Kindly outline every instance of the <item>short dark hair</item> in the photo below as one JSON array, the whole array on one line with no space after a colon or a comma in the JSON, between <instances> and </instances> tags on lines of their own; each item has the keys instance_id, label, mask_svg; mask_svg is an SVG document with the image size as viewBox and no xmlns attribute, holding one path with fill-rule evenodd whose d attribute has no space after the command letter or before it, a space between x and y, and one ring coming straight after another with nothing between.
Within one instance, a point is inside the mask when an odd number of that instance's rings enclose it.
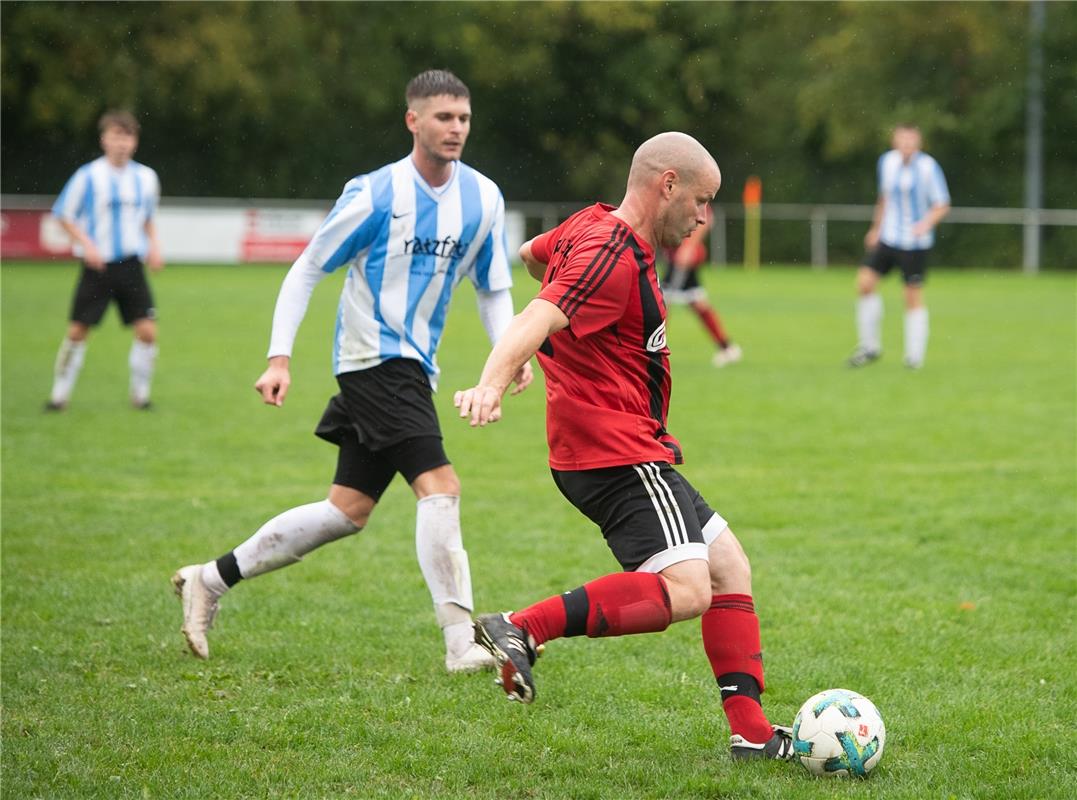
<instances>
[{"instance_id":1,"label":"short dark hair","mask_svg":"<svg viewBox=\"0 0 1077 800\"><path fill-rule=\"evenodd\" d=\"M919 126L915 123L906 121L902 121L894 125L894 130L908 130L920 132Z\"/></svg>"},{"instance_id":2,"label":"short dark hair","mask_svg":"<svg viewBox=\"0 0 1077 800\"><path fill-rule=\"evenodd\" d=\"M140 126L137 120L131 112L124 110L108 110L101 117L98 124L99 132L103 134L108 128L117 127L129 134L137 136L140 130Z\"/></svg>"},{"instance_id":3,"label":"short dark hair","mask_svg":"<svg viewBox=\"0 0 1077 800\"><path fill-rule=\"evenodd\" d=\"M447 95L455 97L470 98L470 93L467 86L455 75L447 70L439 70L435 69L422 72L413 78L407 85L405 93L406 104L410 105L412 101L434 96Z\"/></svg>"}]
</instances>

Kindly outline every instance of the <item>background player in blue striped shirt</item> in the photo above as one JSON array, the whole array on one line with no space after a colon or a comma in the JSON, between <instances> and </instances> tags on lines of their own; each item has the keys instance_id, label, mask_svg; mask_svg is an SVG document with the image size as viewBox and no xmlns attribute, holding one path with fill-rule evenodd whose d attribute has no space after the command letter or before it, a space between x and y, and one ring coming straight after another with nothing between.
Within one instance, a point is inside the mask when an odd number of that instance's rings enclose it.
<instances>
[{"instance_id":1,"label":"background player in blue striped shirt","mask_svg":"<svg viewBox=\"0 0 1077 800\"><path fill-rule=\"evenodd\" d=\"M921 133L915 125L901 124L893 132L893 148L881 156L878 162L878 197L871 227L864 238L869 251L865 264L858 270L857 287L859 295L856 313L859 344L847 363L853 367L862 367L881 357L881 323L883 312L882 300L876 289L879 281L896 263L901 268L905 285L906 310L904 331L905 345L904 363L908 368L919 369L924 362L928 337L928 312L922 299L927 256L934 243L934 228L950 210L950 196L944 175L936 160L921 150Z\"/></svg>"},{"instance_id":2,"label":"background player in blue striped shirt","mask_svg":"<svg viewBox=\"0 0 1077 800\"><path fill-rule=\"evenodd\" d=\"M161 189L155 170L131 160L138 146L139 126L133 115L125 111L108 111L99 119L101 157L81 167L67 182L51 211L74 242L74 253L82 259L82 270L73 301L68 330L56 359L53 386L45 410L58 411L66 408L84 361L90 327L98 325L111 301L116 300L124 325L133 326L135 339L129 354L131 403L138 409L149 408L150 388L157 352L157 329L153 298L143 269L143 259L155 272L163 266L154 220Z\"/></svg>"},{"instance_id":3,"label":"background player in blue striped shirt","mask_svg":"<svg viewBox=\"0 0 1077 800\"><path fill-rule=\"evenodd\" d=\"M206 633L216 613L218 598L235 583L296 562L317 547L361 530L396 472L402 473L417 497L416 544L418 558L445 641L447 670L458 673L493 665L491 657L474 643L470 571L460 532L460 483L445 453L432 397L438 373L435 357L453 288L466 276L476 286L480 315L491 341L496 341L513 317L510 264L506 252L503 197L495 183L459 161L470 129L471 112L468 88L452 73L433 69L416 76L407 86L405 123L413 136L413 149L407 157L349 181L337 203L283 281L275 309L267 369L254 386L267 404L282 406L289 388L292 345L315 284L341 266L347 269L332 341L332 362L340 392L330 400L315 434L339 446L337 469L326 500L290 509L270 520L249 539L216 560L179 569L172 581L183 603L184 621L182 630L194 655L208 658ZM515 375L517 393L533 380L530 364Z\"/></svg>"}]
</instances>

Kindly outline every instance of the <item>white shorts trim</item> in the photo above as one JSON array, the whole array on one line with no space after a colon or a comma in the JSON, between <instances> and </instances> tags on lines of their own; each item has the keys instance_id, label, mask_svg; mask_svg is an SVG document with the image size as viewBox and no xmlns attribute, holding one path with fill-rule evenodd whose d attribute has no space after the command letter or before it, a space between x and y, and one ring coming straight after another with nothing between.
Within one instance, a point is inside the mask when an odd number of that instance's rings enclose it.
<instances>
[{"instance_id":1,"label":"white shorts trim","mask_svg":"<svg viewBox=\"0 0 1077 800\"><path fill-rule=\"evenodd\" d=\"M683 561L695 559L708 560L707 544L691 542L678 545L653 555L637 568L636 572L658 573L675 564Z\"/></svg>"},{"instance_id":2,"label":"white shorts trim","mask_svg":"<svg viewBox=\"0 0 1077 800\"><path fill-rule=\"evenodd\" d=\"M664 298L668 303L682 305L704 301L708 298L707 290L703 287L695 287L688 289L682 289L668 288L663 290Z\"/></svg>"},{"instance_id":3,"label":"white shorts trim","mask_svg":"<svg viewBox=\"0 0 1077 800\"><path fill-rule=\"evenodd\" d=\"M708 546L722 534L726 530L728 530L728 523L721 515L716 512L702 528L702 532L705 544Z\"/></svg>"}]
</instances>

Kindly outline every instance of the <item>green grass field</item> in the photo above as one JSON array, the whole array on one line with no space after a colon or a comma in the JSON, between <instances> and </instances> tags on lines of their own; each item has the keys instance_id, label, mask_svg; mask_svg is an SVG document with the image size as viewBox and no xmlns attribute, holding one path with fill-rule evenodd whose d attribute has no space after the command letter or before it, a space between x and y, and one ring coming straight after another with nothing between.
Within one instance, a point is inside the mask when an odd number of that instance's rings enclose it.
<instances>
[{"instance_id":1,"label":"green grass field","mask_svg":"<svg viewBox=\"0 0 1077 800\"><path fill-rule=\"evenodd\" d=\"M365 532L311 555L304 563L240 586L223 600L208 663L187 655L168 578L177 566L221 555L282 509L322 498L332 475L335 451L309 434L333 386L327 351L340 276L319 287L297 344L293 389L283 410L263 407L254 392L282 267L170 267L154 281L163 329L153 412L133 412L126 399L128 337L111 314L93 340L72 407L62 415L42 414L75 274L73 266L3 265L2 794L11 798L1070 798L1077 795L1074 607L1077 584L1074 276L935 271L929 285L932 333L927 368L911 373L900 367L900 286L886 281L886 358L861 372L841 366L853 343L851 270L708 271L712 294L747 358L726 370L713 370L703 330L684 308L670 313L675 385L670 427L686 447L685 473L729 520L751 556L767 661L766 710L787 725L803 699L826 687L854 688L877 702L889 730L883 763L867 782L818 781L792 763L733 764L727 756L728 732L695 621L648 636L553 641L537 666L538 700L530 708L507 703L488 675L446 677L429 599L414 557L414 498L398 479ZM507 401L504 421L478 432L452 417L451 390L472 385L488 350L469 287L455 302L442 350L441 412L449 451L464 482L463 520L480 611L514 609L617 569L598 532L559 496L546 471L542 387ZM521 271L518 300L534 290Z\"/></svg>"}]
</instances>

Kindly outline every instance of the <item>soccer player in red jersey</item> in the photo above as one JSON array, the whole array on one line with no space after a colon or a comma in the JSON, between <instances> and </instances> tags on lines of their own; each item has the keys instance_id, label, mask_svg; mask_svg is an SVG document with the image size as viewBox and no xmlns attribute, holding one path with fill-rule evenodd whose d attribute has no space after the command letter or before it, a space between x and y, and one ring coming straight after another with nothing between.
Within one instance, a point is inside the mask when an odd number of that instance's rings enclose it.
<instances>
[{"instance_id":1,"label":"soccer player in red jersey","mask_svg":"<svg viewBox=\"0 0 1077 800\"><path fill-rule=\"evenodd\" d=\"M689 306L704 326L717 348L712 358L713 367L721 368L740 361L743 356L740 346L731 340L725 330L715 308L709 302L706 288L700 284L698 272L708 258L704 241L712 222L713 214L708 207L706 223L698 227L679 246L663 248L667 267L661 284L666 304L684 304Z\"/></svg>"},{"instance_id":2,"label":"soccer player in red jersey","mask_svg":"<svg viewBox=\"0 0 1077 800\"><path fill-rule=\"evenodd\" d=\"M548 441L553 479L564 496L600 527L623 572L607 575L513 613L483 615L476 620L476 640L497 659L503 688L510 698L530 703L536 694L531 670L538 645L561 636L614 636L664 630L670 623L702 616L703 645L718 683L732 733L731 751L734 758L789 758L792 749L789 729L771 725L760 706L764 682L758 620L754 611L749 560L726 522L671 465L682 463L680 444L666 429L671 382L665 332L665 309L654 266L655 248L676 246L706 220L706 212L722 181L715 159L693 138L683 133L666 132L643 142L633 157L625 196L619 208L597 203L523 245L520 254L532 276L542 278L542 291L512 322L491 353L477 385L454 395L455 405L473 427L500 420L501 399L517 369L536 352L546 376Z\"/></svg>"}]
</instances>

